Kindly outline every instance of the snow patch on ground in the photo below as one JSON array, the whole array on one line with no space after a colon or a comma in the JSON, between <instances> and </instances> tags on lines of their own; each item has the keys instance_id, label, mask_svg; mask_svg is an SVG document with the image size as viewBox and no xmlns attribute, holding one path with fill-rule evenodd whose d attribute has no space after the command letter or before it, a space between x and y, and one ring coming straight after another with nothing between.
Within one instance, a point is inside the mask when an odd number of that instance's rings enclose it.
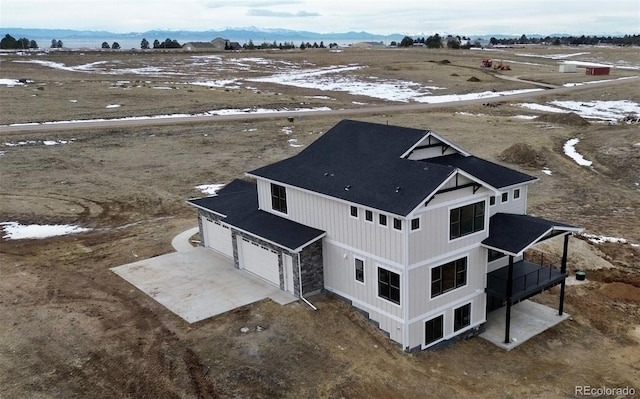
<instances>
[{"instance_id":1,"label":"snow patch on ground","mask_svg":"<svg viewBox=\"0 0 640 399\"><path fill-rule=\"evenodd\" d=\"M31 145L37 145L39 142L47 146L57 145L68 144L76 139L71 139L69 140L43 140L39 141L33 140L27 140L15 142L5 142L3 146L9 147L13 147Z\"/></svg>"},{"instance_id":2,"label":"snow patch on ground","mask_svg":"<svg viewBox=\"0 0 640 399\"><path fill-rule=\"evenodd\" d=\"M577 52L579 53L553 54L546 55L538 54L520 53L516 53L515 55L524 57L543 58L557 60L564 59L577 56L591 54L588 52Z\"/></svg>"},{"instance_id":3,"label":"snow patch on ground","mask_svg":"<svg viewBox=\"0 0 640 399\"><path fill-rule=\"evenodd\" d=\"M584 233L582 233L579 235L585 238L594 243L601 244L606 242L613 243L618 243L625 244L629 241L623 238L598 235L595 235Z\"/></svg>"},{"instance_id":4,"label":"snow patch on ground","mask_svg":"<svg viewBox=\"0 0 640 399\"><path fill-rule=\"evenodd\" d=\"M199 185L195 187L196 189L205 194L213 196L216 196L218 191L223 188L226 184L207 184L203 185Z\"/></svg>"},{"instance_id":5,"label":"snow patch on ground","mask_svg":"<svg viewBox=\"0 0 640 399\"><path fill-rule=\"evenodd\" d=\"M546 174L546 175L550 176L552 175L552 171L549 168L545 167L542 169L542 173Z\"/></svg>"},{"instance_id":6,"label":"snow patch on ground","mask_svg":"<svg viewBox=\"0 0 640 399\"><path fill-rule=\"evenodd\" d=\"M0 79L0 85L4 85L8 87L23 86L24 84L25 83L21 83L18 79L10 79L2 78L4 79Z\"/></svg>"},{"instance_id":7,"label":"snow patch on ground","mask_svg":"<svg viewBox=\"0 0 640 399\"><path fill-rule=\"evenodd\" d=\"M289 139L288 142L291 147L296 147L294 148L303 147L303 145L296 143L299 141L296 139Z\"/></svg>"},{"instance_id":8,"label":"snow patch on ground","mask_svg":"<svg viewBox=\"0 0 640 399\"><path fill-rule=\"evenodd\" d=\"M574 138L569 140L564 144L563 149L565 154L571 158L577 163L582 166L591 166L593 161L586 160L581 154L576 151L575 146L581 139Z\"/></svg>"},{"instance_id":9,"label":"snow patch on ground","mask_svg":"<svg viewBox=\"0 0 640 399\"><path fill-rule=\"evenodd\" d=\"M0 225L6 234L1 238L14 240L23 239L38 239L79 233L91 231L93 229L72 225L39 225L35 224L29 225L23 225L17 222L2 222Z\"/></svg>"},{"instance_id":10,"label":"snow patch on ground","mask_svg":"<svg viewBox=\"0 0 640 399\"><path fill-rule=\"evenodd\" d=\"M109 104L104 108L110 109L114 108L118 108L122 106L119 104Z\"/></svg>"},{"instance_id":11,"label":"snow patch on ground","mask_svg":"<svg viewBox=\"0 0 640 399\"><path fill-rule=\"evenodd\" d=\"M566 101L556 100L546 103L550 105L544 105L533 103L522 103L518 106L537 111L557 113L566 113L573 112L584 118L608 121L614 123L623 118L632 114L640 115L640 104L628 100L606 101L592 100L594 101Z\"/></svg>"}]
</instances>

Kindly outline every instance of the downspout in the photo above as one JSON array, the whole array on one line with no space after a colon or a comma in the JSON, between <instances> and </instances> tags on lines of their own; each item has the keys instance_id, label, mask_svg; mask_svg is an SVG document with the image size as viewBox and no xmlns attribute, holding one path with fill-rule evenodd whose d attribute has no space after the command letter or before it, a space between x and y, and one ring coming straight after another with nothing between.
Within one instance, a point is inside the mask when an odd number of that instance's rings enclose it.
<instances>
[{"instance_id":1,"label":"downspout","mask_svg":"<svg viewBox=\"0 0 640 399\"><path fill-rule=\"evenodd\" d=\"M317 311L317 307L316 307L306 299L303 296L302 282L301 275L301 267L300 256L300 252L298 252L297 255L298 262L299 276L299 297L315 311L316 309Z\"/></svg>"}]
</instances>

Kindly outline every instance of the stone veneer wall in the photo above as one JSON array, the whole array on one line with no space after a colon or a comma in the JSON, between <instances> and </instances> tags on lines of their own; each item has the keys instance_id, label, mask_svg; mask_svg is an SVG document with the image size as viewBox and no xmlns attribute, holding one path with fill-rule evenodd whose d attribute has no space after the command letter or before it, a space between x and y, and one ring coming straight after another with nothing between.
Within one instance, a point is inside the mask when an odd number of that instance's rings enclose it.
<instances>
[{"instance_id":1,"label":"stone veneer wall","mask_svg":"<svg viewBox=\"0 0 640 399\"><path fill-rule=\"evenodd\" d=\"M320 291L324 288L323 264L322 249L322 240L318 240L302 250L300 256L302 280L303 295ZM294 270L294 277L296 277L297 270Z\"/></svg>"}]
</instances>

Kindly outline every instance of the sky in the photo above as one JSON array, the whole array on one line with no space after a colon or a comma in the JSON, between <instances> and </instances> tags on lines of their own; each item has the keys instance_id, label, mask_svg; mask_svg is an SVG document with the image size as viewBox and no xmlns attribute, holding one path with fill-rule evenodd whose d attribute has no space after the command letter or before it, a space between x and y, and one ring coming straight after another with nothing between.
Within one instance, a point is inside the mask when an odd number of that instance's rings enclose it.
<instances>
[{"instance_id":1,"label":"sky","mask_svg":"<svg viewBox=\"0 0 640 399\"><path fill-rule=\"evenodd\" d=\"M640 0L428 0L211 0L0 0L0 28L51 28L85 30L102 30L117 33L142 32L150 30L189 30L193 31L220 30L229 27L255 27L263 29L305 30L320 33L363 31L378 34L397 33L411 35L446 33L465 35L500 34L539 34L566 33L571 34L640 33Z\"/></svg>"}]
</instances>

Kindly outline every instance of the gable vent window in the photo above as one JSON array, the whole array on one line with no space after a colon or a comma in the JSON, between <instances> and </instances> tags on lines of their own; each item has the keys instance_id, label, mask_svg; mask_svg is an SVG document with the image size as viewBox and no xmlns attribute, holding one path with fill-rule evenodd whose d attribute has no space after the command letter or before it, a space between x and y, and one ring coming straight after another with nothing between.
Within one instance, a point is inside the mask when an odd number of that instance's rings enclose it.
<instances>
[{"instance_id":1,"label":"gable vent window","mask_svg":"<svg viewBox=\"0 0 640 399\"><path fill-rule=\"evenodd\" d=\"M282 186L271 183L271 187L272 209L283 213L287 213L286 192L286 188Z\"/></svg>"}]
</instances>

